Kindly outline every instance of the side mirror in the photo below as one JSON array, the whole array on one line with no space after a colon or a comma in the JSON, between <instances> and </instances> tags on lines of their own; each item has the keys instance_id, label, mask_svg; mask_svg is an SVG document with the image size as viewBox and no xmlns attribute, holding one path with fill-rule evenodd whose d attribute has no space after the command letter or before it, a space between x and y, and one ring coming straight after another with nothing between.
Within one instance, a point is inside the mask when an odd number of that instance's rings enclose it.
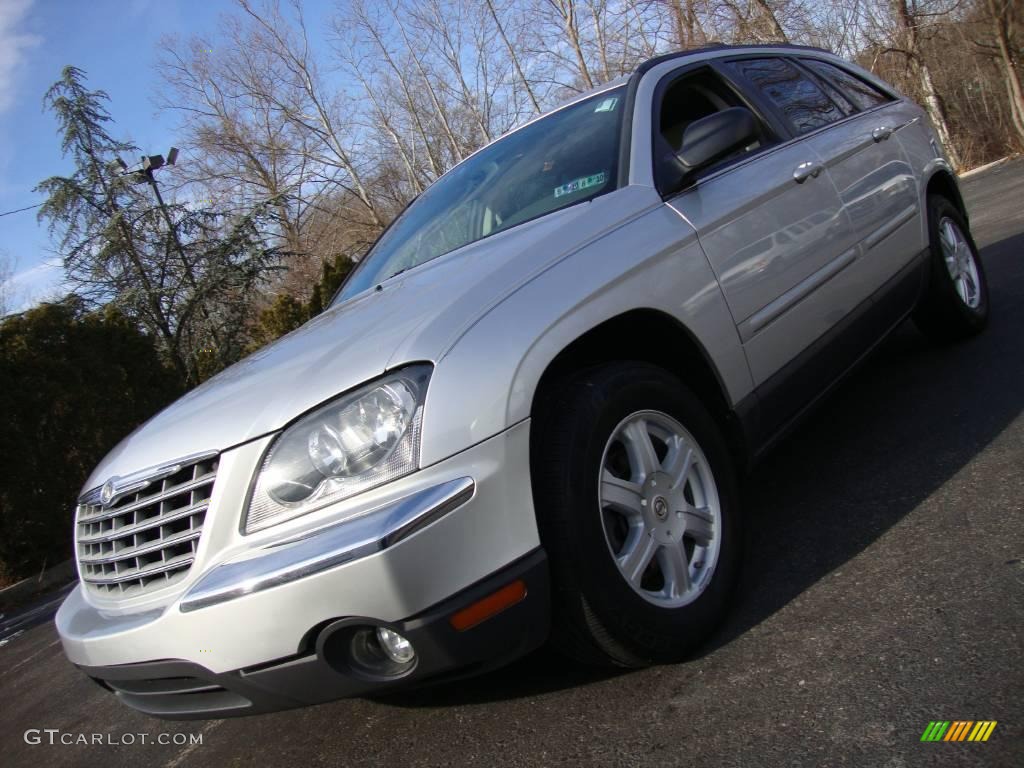
<instances>
[{"instance_id":1,"label":"side mirror","mask_svg":"<svg viewBox=\"0 0 1024 768\"><path fill-rule=\"evenodd\" d=\"M677 158L685 171L690 172L697 168L714 162L751 143L759 137L757 120L748 109L741 107L732 107L695 121L688 126L684 132L681 149L677 152Z\"/></svg>"}]
</instances>

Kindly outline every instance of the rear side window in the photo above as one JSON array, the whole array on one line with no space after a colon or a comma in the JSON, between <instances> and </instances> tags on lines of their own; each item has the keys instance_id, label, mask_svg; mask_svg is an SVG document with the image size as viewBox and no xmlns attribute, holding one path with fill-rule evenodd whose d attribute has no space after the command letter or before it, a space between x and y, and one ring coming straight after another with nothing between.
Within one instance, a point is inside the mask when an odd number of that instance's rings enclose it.
<instances>
[{"instance_id":1,"label":"rear side window","mask_svg":"<svg viewBox=\"0 0 1024 768\"><path fill-rule=\"evenodd\" d=\"M844 94L839 91L829 82L819 76L814 76L814 81L831 99L840 109L843 113L845 117L856 113L858 109Z\"/></svg>"},{"instance_id":2,"label":"rear side window","mask_svg":"<svg viewBox=\"0 0 1024 768\"><path fill-rule=\"evenodd\" d=\"M844 115L837 105L807 76L786 60L774 58L748 59L729 62L726 66L755 87L786 116L800 135L842 119Z\"/></svg>"},{"instance_id":3,"label":"rear side window","mask_svg":"<svg viewBox=\"0 0 1024 768\"><path fill-rule=\"evenodd\" d=\"M826 80L831 81L837 86L862 110L867 110L885 103L891 101L891 97L857 77L838 67L822 61L807 59L802 62Z\"/></svg>"}]
</instances>

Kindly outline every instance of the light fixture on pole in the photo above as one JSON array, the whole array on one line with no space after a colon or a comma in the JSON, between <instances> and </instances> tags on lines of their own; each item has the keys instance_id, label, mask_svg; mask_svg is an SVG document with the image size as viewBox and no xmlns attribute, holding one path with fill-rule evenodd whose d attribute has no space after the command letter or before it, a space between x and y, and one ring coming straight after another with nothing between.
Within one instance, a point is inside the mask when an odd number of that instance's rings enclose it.
<instances>
[{"instance_id":1,"label":"light fixture on pole","mask_svg":"<svg viewBox=\"0 0 1024 768\"><path fill-rule=\"evenodd\" d=\"M171 146L166 159L161 155L142 156L139 166L130 168L119 156L112 163L116 168L118 176L135 175L138 183L148 182L152 187L158 203L178 251L183 261L185 260L185 254L179 239L177 230L170 216L159 189L155 176L154 171L163 167L175 165L179 152L178 148Z\"/></svg>"}]
</instances>

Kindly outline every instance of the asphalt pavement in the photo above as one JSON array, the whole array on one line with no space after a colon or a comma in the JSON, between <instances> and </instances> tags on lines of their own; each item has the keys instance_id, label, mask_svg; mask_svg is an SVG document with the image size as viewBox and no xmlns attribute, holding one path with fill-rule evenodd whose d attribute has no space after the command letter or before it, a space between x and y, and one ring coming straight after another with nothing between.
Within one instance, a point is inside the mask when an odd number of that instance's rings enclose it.
<instances>
[{"instance_id":1,"label":"asphalt pavement","mask_svg":"<svg viewBox=\"0 0 1024 768\"><path fill-rule=\"evenodd\" d=\"M544 650L487 676L386 699L351 700L273 715L204 722L167 723L130 711L64 660L50 617L59 596L49 595L17 615L0 617L0 763L6 766L351 765L389 766L835 766L1024 765L1024 189L1024 161L1015 161L972 176L964 185L990 283L993 319L984 336L954 347L936 347L907 323L754 473L744 492L752 545L732 617L697 657L686 663L621 674L577 668ZM922 731L933 720L994 720L999 723L986 743L921 743Z\"/></svg>"}]
</instances>

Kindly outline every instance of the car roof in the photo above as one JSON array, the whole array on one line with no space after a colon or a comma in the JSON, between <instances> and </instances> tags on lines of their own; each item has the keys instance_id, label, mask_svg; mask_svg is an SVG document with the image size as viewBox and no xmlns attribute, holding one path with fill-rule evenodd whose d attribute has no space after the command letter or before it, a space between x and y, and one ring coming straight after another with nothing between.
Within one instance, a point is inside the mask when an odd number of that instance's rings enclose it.
<instances>
[{"instance_id":1,"label":"car roof","mask_svg":"<svg viewBox=\"0 0 1024 768\"><path fill-rule=\"evenodd\" d=\"M817 47L783 43L773 43L739 44L733 45L714 43L705 46L666 53L646 60L637 66L632 74L640 76L657 65L670 60L692 58L696 60L703 58L714 58L733 52L757 51L772 52L780 54L791 53L796 51L811 52L835 58L833 52Z\"/></svg>"},{"instance_id":2,"label":"car roof","mask_svg":"<svg viewBox=\"0 0 1024 768\"><path fill-rule=\"evenodd\" d=\"M730 53L754 52L775 53L781 55L800 51L819 54L832 58L837 58L835 54L825 49L817 47L783 43L731 44L712 43L704 46L665 53L648 59L638 64L634 70L597 85L585 91L575 93L534 118L529 122L606 91L627 84L633 79L638 79L651 69L666 61L691 59L697 61L706 58L719 58Z\"/></svg>"},{"instance_id":3,"label":"car roof","mask_svg":"<svg viewBox=\"0 0 1024 768\"><path fill-rule=\"evenodd\" d=\"M574 94L543 113L545 115L600 93L628 83L632 76L642 76L645 72L663 62L678 59L688 59L714 58L733 52L755 51L774 52L781 54L797 51L811 52L835 57L830 51L817 47L783 43L745 44L728 44L715 43L704 46L670 52L653 57L642 62L630 73L621 75L593 87L585 91Z\"/></svg>"}]
</instances>

